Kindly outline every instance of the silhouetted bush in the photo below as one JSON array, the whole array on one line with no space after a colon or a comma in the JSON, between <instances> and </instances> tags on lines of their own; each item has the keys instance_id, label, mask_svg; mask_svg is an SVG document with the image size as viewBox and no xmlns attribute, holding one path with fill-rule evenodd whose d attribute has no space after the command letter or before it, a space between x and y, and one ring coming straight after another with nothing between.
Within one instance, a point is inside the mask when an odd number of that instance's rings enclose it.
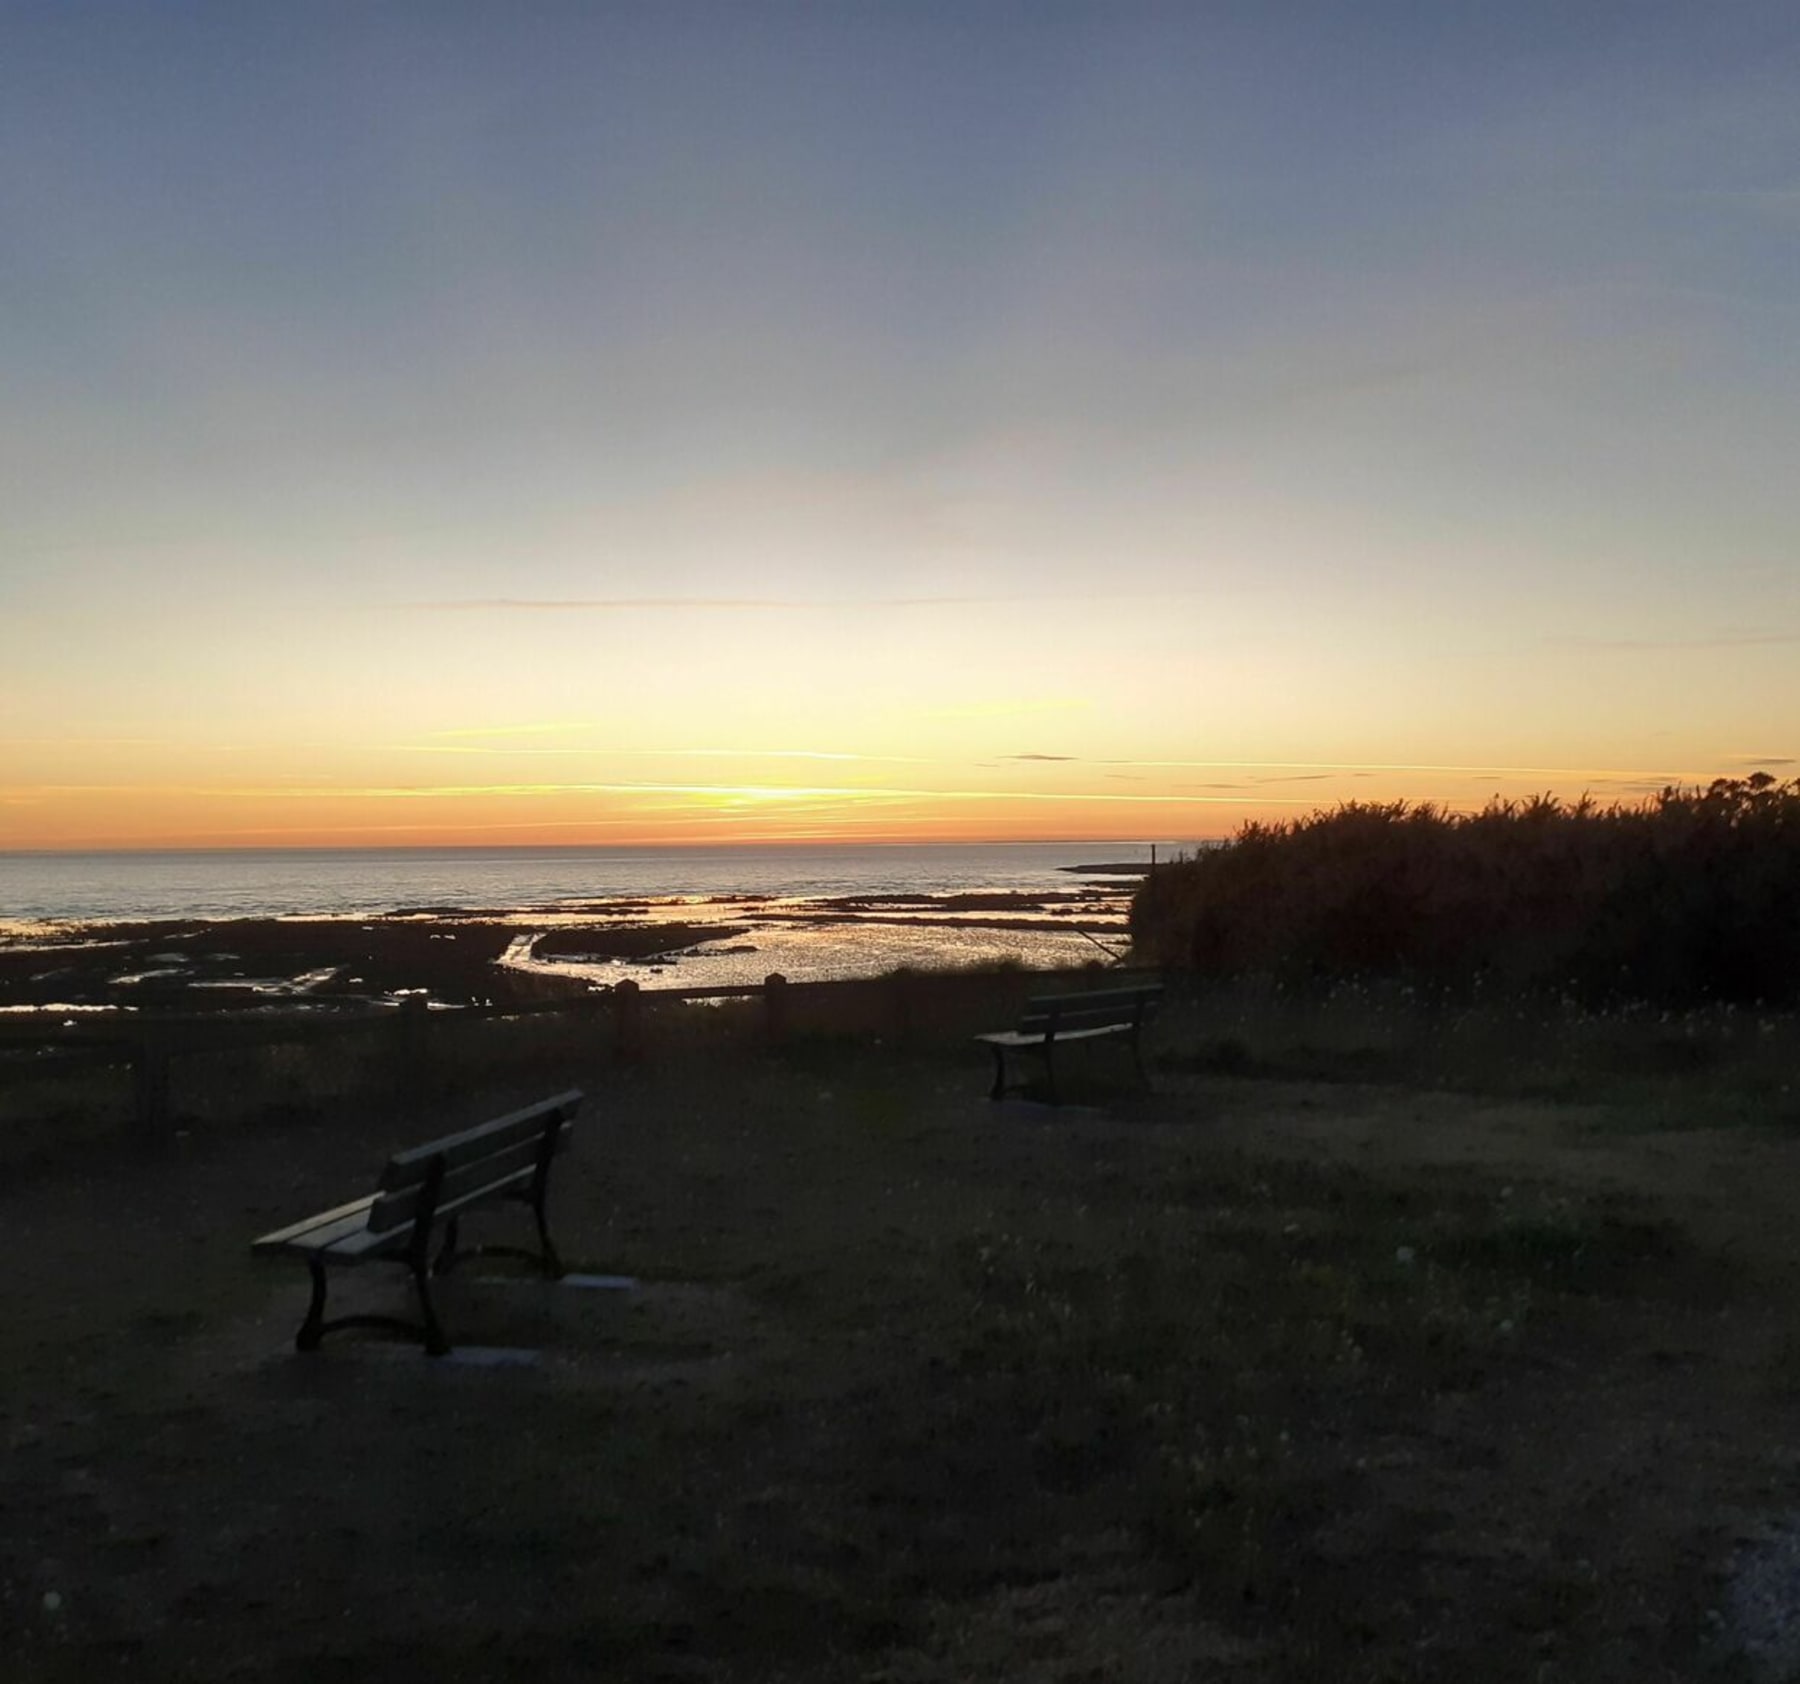
<instances>
[{"instance_id":1,"label":"silhouetted bush","mask_svg":"<svg viewBox=\"0 0 1800 1684\"><path fill-rule=\"evenodd\" d=\"M1130 932L1140 958L1221 977L1265 974L1293 981L1389 977L1460 995L1491 987L1568 993L1584 1000L1638 999L1676 1007L1712 1002L1800 1003L1800 785L1759 773L1693 790L1666 789L1644 805L1600 807L1588 798L1569 805L1547 795L1525 802L1496 801L1478 813L1458 816L1429 805L1354 803L1278 824L1249 823L1228 844L1156 870L1133 899Z\"/></svg>"}]
</instances>

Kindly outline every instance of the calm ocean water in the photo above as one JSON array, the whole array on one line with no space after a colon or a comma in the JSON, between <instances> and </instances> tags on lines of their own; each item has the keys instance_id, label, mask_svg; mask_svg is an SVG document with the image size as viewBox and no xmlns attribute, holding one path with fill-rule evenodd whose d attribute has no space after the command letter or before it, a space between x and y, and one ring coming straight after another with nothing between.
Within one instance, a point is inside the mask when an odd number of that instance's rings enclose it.
<instances>
[{"instance_id":1,"label":"calm ocean water","mask_svg":"<svg viewBox=\"0 0 1800 1684\"><path fill-rule=\"evenodd\" d=\"M0 921L143 919L383 912L406 907L533 909L603 898L742 895L807 897L887 893L938 894L963 891L1069 889L1080 882L1059 867L1101 862L1148 860L1148 844L1031 844L693 848L426 849L24 854L0 854Z\"/></svg>"}]
</instances>

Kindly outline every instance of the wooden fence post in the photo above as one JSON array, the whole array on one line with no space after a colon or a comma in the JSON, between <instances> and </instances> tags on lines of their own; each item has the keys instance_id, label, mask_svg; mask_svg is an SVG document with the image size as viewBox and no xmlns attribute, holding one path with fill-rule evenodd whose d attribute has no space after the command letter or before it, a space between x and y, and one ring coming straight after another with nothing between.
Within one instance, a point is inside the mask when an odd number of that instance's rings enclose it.
<instances>
[{"instance_id":1,"label":"wooden fence post","mask_svg":"<svg viewBox=\"0 0 1800 1684\"><path fill-rule=\"evenodd\" d=\"M642 1056L642 1039L641 990L634 980L627 978L613 985L612 992L616 1055L624 1062L635 1062Z\"/></svg>"},{"instance_id":2,"label":"wooden fence post","mask_svg":"<svg viewBox=\"0 0 1800 1684\"><path fill-rule=\"evenodd\" d=\"M788 986L786 978L781 973L771 973L764 980L765 1032L769 1046L778 1046L785 1041L788 1030L788 1002L786 992Z\"/></svg>"}]
</instances>

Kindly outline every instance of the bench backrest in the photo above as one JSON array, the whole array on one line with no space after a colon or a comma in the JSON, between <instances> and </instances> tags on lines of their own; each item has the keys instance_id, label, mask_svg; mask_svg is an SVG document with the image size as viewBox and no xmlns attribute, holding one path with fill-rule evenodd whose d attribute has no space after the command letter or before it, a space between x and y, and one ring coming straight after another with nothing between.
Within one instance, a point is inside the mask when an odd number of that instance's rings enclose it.
<instances>
[{"instance_id":1,"label":"bench backrest","mask_svg":"<svg viewBox=\"0 0 1800 1684\"><path fill-rule=\"evenodd\" d=\"M530 1181L556 1152L566 1149L583 1094L572 1090L471 1128L396 1154L386 1164L368 1220L370 1232L388 1232L412 1222L434 1176L438 1177L433 1208L440 1215Z\"/></svg>"},{"instance_id":2,"label":"bench backrest","mask_svg":"<svg viewBox=\"0 0 1800 1684\"><path fill-rule=\"evenodd\" d=\"M1020 1034L1043 1034L1141 1024L1153 1013L1162 993L1160 985L1149 985L1031 998L1026 1001L1019 1024Z\"/></svg>"}]
</instances>

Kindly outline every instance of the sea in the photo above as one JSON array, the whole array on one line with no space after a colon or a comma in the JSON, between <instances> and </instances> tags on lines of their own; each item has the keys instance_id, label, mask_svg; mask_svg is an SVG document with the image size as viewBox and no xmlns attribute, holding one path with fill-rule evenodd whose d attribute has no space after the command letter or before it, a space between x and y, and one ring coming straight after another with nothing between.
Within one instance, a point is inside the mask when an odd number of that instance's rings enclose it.
<instances>
[{"instance_id":1,"label":"sea","mask_svg":"<svg viewBox=\"0 0 1800 1684\"><path fill-rule=\"evenodd\" d=\"M483 912L548 926L601 902L640 902L648 919L720 924L722 935L671 958L635 962L513 961L605 983L627 976L647 986L722 986L756 982L774 968L795 980L877 975L894 968L1015 962L1040 969L1114 960L1124 954L1124 904L1139 880L1132 872L1083 877L1082 866L1149 864L1151 844L1007 843L627 848L615 847L0 853L0 933L28 936L52 926L273 916L363 916L414 910ZM1067 893L1082 889L1105 894L1064 912L1057 929L1023 915L919 917L928 907L844 909L843 899L920 901L977 893ZM1174 857L1179 846L1157 845L1160 858Z\"/></svg>"},{"instance_id":2,"label":"sea","mask_svg":"<svg viewBox=\"0 0 1800 1684\"><path fill-rule=\"evenodd\" d=\"M1069 889L1079 880L1067 869L1093 863L1148 863L1151 846L1104 843L1009 843L625 848L620 847L341 849L50 853L0 853L0 921L100 922L262 916L375 914L419 907L496 910L536 909L603 899L750 896L800 898Z\"/></svg>"}]
</instances>

